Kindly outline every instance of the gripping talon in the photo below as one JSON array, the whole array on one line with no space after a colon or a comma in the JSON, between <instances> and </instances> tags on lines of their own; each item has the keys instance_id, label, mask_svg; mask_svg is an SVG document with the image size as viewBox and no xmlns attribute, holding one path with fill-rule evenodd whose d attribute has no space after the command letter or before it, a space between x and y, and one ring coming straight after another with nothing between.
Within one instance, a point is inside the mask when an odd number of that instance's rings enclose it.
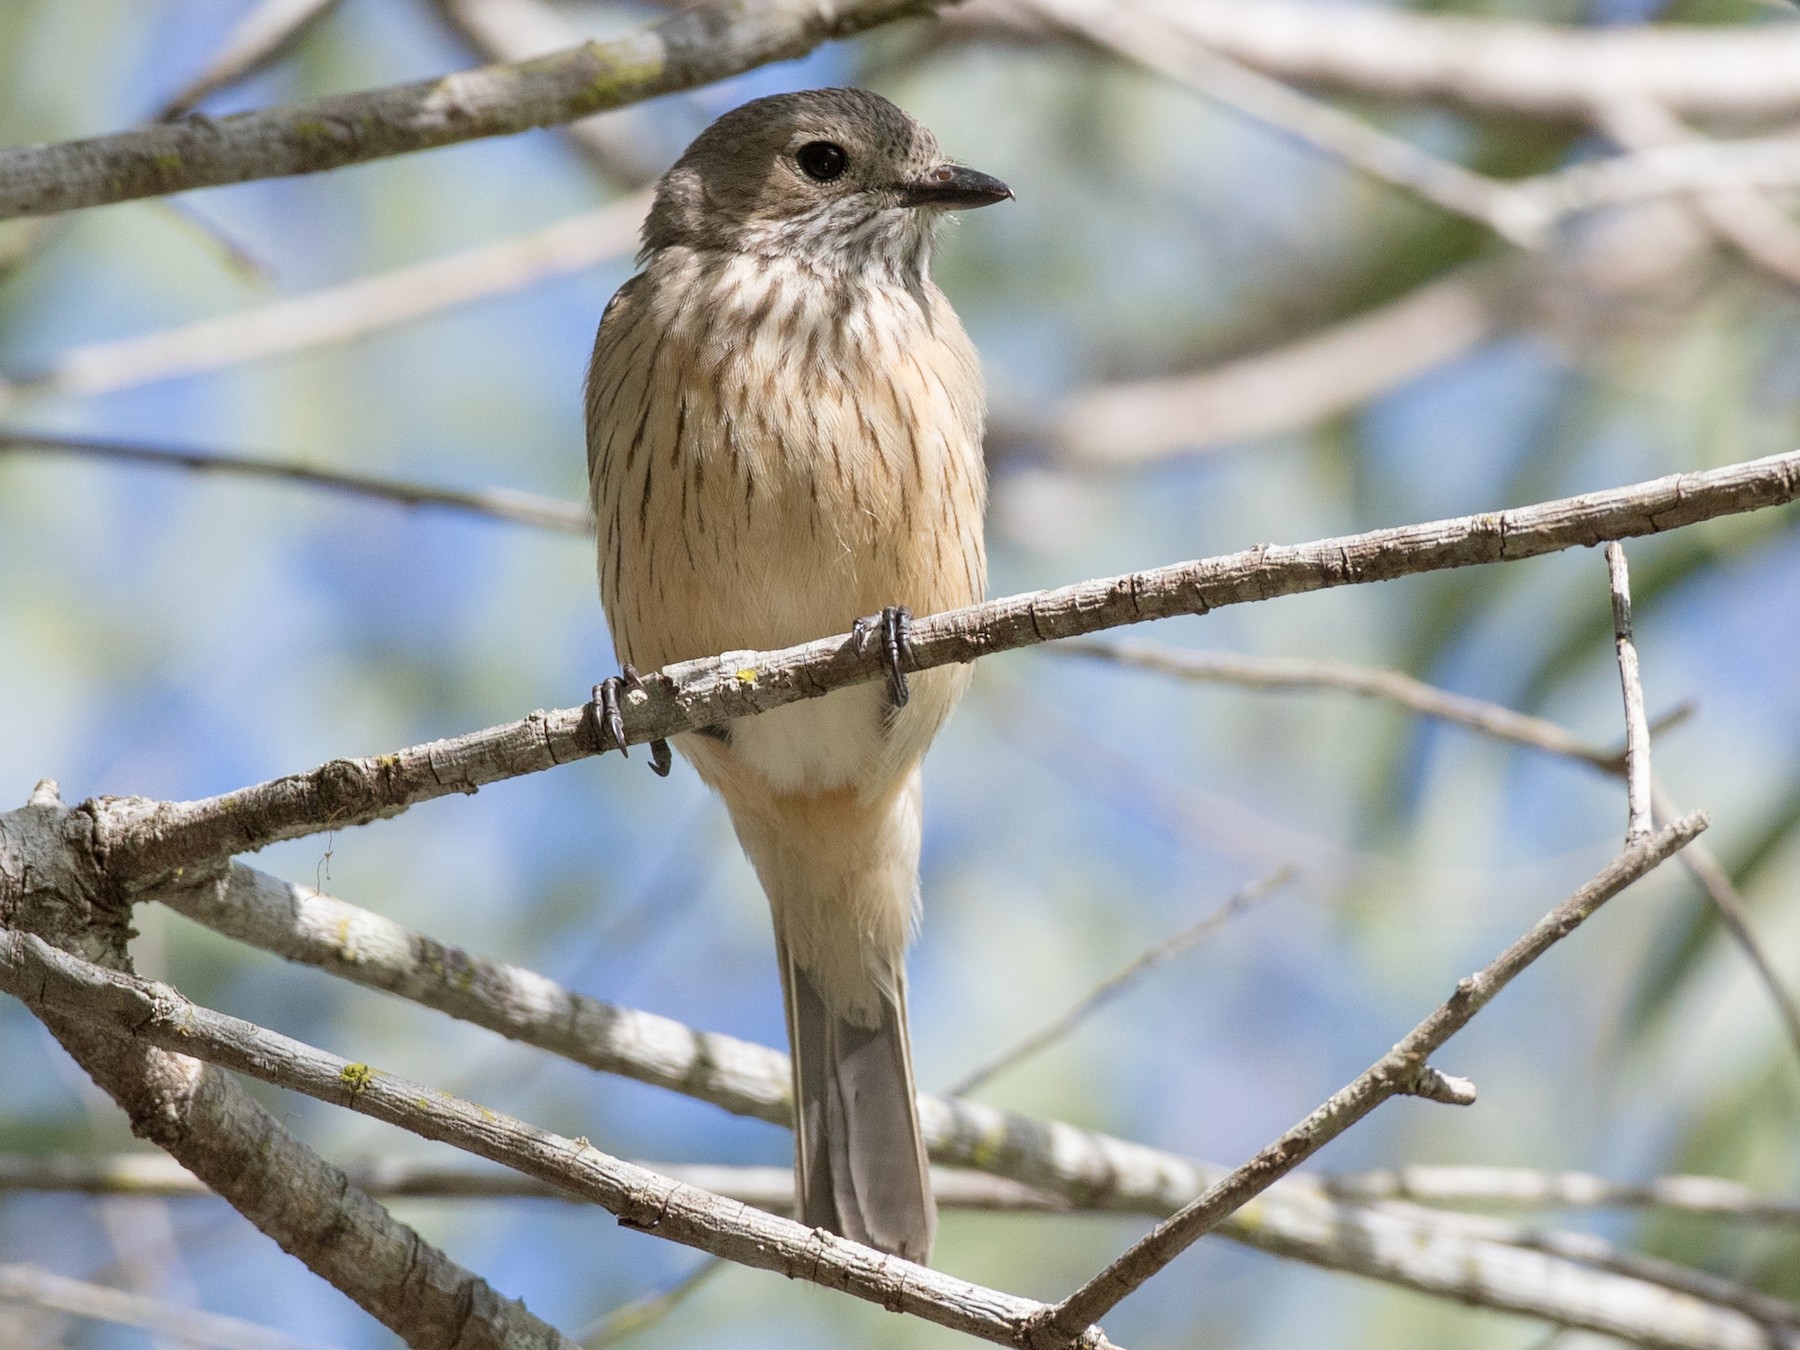
<instances>
[{"instance_id":1,"label":"gripping talon","mask_svg":"<svg viewBox=\"0 0 1800 1350\"><path fill-rule=\"evenodd\" d=\"M887 663L887 685L891 707L904 707L909 700L909 690L904 665L912 662L913 654L910 634L912 613L905 605L885 606L878 618L859 619L853 624L852 633L859 641L865 638L879 625L881 632L883 652Z\"/></svg>"},{"instance_id":2,"label":"gripping talon","mask_svg":"<svg viewBox=\"0 0 1800 1350\"><path fill-rule=\"evenodd\" d=\"M593 697L598 717L612 741L625 757L629 758L620 702L621 689L641 689L644 681L635 666L628 662L623 665L621 675L606 680L594 687ZM659 738L650 742L651 768L660 777L667 777L672 768L672 756L667 740ZM602 750L612 747L603 744Z\"/></svg>"},{"instance_id":3,"label":"gripping talon","mask_svg":"<svg viewBox=\"0 0 1800 1350\"><path fill-rule=\"evenodd\" d=\"M616 747L625 758L629 757L620 703L620 691L624 682L619 676L609 677L593 687L592 699L597 721L601 729L601 753ZM606 742L610 735L610 745Z\"/></svg>"}]
</instances>

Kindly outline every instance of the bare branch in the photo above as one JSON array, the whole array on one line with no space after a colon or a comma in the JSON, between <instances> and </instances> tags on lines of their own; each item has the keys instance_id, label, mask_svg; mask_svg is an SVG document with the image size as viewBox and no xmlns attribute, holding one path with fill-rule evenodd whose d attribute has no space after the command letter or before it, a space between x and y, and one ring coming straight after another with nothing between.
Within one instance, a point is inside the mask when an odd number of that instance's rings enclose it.
<instances>
[{"instance_id":1,"label":"bare branch","mask_svg":"<svg viewBox=\"0 0 1800 1350\"><path fill-rule=\"evenodd\" d=\"M287 50L311 25L335 7L339 0L262 0L237 23L205 68L167 101L157 118L163 120L181 116L216 92L237 83Z\"/></svg>"},{"instance_id":2,"label":"bare branch","mask_svg":"<svg viewBox=\"0 0 1800 1350\"><path fill-rule=\"evenodd\" d=\"M213 1350L322 1350L318 1342L303 1341L247 1321L174 1305L91 1282L61 1276L31 1265L4 1264L0 1266L0 1303L22 1303L86 1318L139 1328L177 1341L184 1346L209 1347Z\"/></svg>"},{"instance_id":3,"label":"bare branch","mask_svg":"<svg viewBox=\"0 0 1800 1350\"><path fill-rule=\"evenodd\" d=\"M79 345L56 355L45 370L15 377L0 386L0 407L27 397L89 395L232 366L363 335L473 301L515 291L554 276L578 271L632 251L649 202L648 193L639 193L535 230L434 259L243 310L144 335Z\"/></svg>"},{"instance_id":4,"label":"bare branch","mask_svg":"<svg viewBox=\"0 0 1800 1350\"><path fill-rule=\"evenodd\" d=\"M1748 260L1789 283L1800 284L1800 225L1774 201L1755 191L1738 189L1697 194L1692 205L1714 233L1737 249ZM1598 125L1611 138L1628 150L1644 151L1666 145L1700 142L1703 138L1657 104L1639 101L1627 104L1610 105L1598 111Z\"/></svg>"},{"instance_id":5,"label":"bare branch","mask_svg":"<svg viewBox=\"0 0 1800 1350\"><path fill-rule=\"evenodd\" d=\"M1286 865L1243 888L1198 921L1160 941L1093 988L1064 1013L983 1062L945 1090L947 1097L967 1096L993 1078L1061 1039L1088 1017L1158 967L1181 955L1292 880L1296 869Z\"/></svg>"},{"instance_id":6,"label":"bare branch","mask_svg":"<svg viewBox=\"0 0 1800 1350\"><path fill-rule=\"evenodd\" d=\"M1559 724L1497 704L1430 685L1398 671L1333 660L1245 656L1236 653L1175 648L1146 643L1075 641L1057 645L1057 653L1097 658L1191 680L1257 689L1335 690L1386 700L1425 716L1466 726L1495 738L1583 762L1610 772L1620 769L1621 751L1585 742ZM1691 714L1691 705L1682 705L1658 721L1664 728Z\"/></svg>"},{"instance_id":7,"label":"bare branch","mask_svg":"<svg viewBox=\"0 0 1800 1350\"><path fill-rule=\"evenodd\" d=\"M1632 628L1628 567L1622 545L1614 540L1606 545L1605 556L1608 569L1617 661L1619 667L1625 714L1625 772L1628 796L1628 823L1625 840L1628 846L1651 835L1651 784L1649 730Z\"/></svg>"},{"instance_id":8,"label":"bare branch","mask_svg":"<svg viewBox=\"0 0 1800 1350\"><path fill-rule=\"evenodd\" d=\"M1800 451L1500 512L1387 529L1295 546L1263 545L1235 554L1005 598L918 619L913 628L910 670L920 670L1141 621L1453 567L1517 560L1582 545L1666 530L1712 518L1786 503L1800 496ZM180 869L202 866L273 842L397 814L413 804L599 753L603 747L589 707L538 713L518 722L386 755L336 760L311 771L194 802L160 803L130 798L97 799L82 805L114 885L151 886ZM879 645L846 633L771 653L729 653L673 665L649 677L623 701L628 744L637 744L716 724L883 675Z\"/></svg>"},{"instance_id":9,"label":"bare branch","mask_svg":"<svg viewBox=\"0 0 1800 1350\"><path fill-rule=\"evenodd\" d=\"M1725 869L1709 849L1701 847L1690 856L1684 852L1683 862L1714 907L1726 929L1738 944L1774 1003L1779 1017L1796 1053L1800 1055L1800 1003L1784 984L1752 926L1747 905ZM1659 783L1653 781L1651 787L1652 806L1656 815L1665 820L1677 814L1675 806Z\"/></svg>"},{"instance_id":10,"label":"bare branch","mask_svg":"<svg viewBox=\"0 0 1800 1350\"><path fill-rule=\"evenodd\" d=\"M1489 1206L1545 1208L1658 1208L1686 1214L1714 1216L1749 1222L1800 1226L1800 1200L1762 1195L1736 1182L1713 1177L1672 1175L1641 1183L1622 1183L1581 1172L1548 1172L1518 1168L1416 1165L1396 1170L1337 1175L1321 1178L1320 1183L1332 1197L1366 1202L1400 1200L1424 1204L1471 1204ZM1701 843L1696 839L1683 852L1684 861Z\"/></svg>"},{"instance_id":11,"label":"bare branch","mask_svg":"<svg viewBox=\"0 0 1800 1350\"><path fill-rule=\"evenodd\" d=\"M1403 100L1423 99L1482 112L1588 122L1605 105L1640 99L1652 101L1681 116L1764 119L1800 113L1800 30L1786 23L1734 27L1670 24L1583 28L1427 14L1375 6L1321 5L1305 0L1150 0L1144 7L1193 41L1278 78L1312 86ZM1032 0L975 0L965 18L1035 16Z\"/></svg>"},{"instance_id":12,"label":"bare branch","mask_svg":"<svg viewBox=\"0 0 1800 1350\"><path fill-rule=\"evenodd\" d=\"M1067 29L1288 135L1364 173L1483 226L1516 245L1528 249L1543 248L1551 220L1542 202L1508 184L1431 154L1333 106L1315 100L1194 40L1191 35L1161 22L1144 6L1101 0L1031 0L1039 12Z\"/></svg>"},{"instance_id":13,"label":"bare branch","mask_svg":"<svg viewBox=\"0 0 1800 1350\"><path fill-rule=\"evenodd\" d=\"M532 973L434 942L356 906L234 866L225 883L163 892L160 897L216 931L374 988L384 989L568 1058L786 1125L790 1082L786 1057L770 1049L578 996ZM1335 1202L1311 1179L1291 1175L1219 1227L1221 1235L1277 1255L1478 1305L1695 1350L1767 1347L1755 1329L1721 1318L1713 1307L1675 1300L1637 1280L1596 1277L1547 1252L1530 1251L1446 1226L1442 1216L1391 1203L1373 1207ZM1224 1169L1058 1122L1038 1121L980 1103L926 1096L920 1099L921 1121L935 1161L1002 1174L1034 1193L1059 1195L1069 1207L1167 1217L1225 1175ZM686 1178L717 1190L720 1173L687 1171ZM771 1192L792 1182L785 1170L767 1182Z\"/></svg>"},{"instance_id":14,"label":"bare branch","mask_svg":"<svg viewBox=\"0 0 1800 1350\"><path fill-rule=\"evenodd\" d=\"M448 508L525 525L583 535L592 533L588 510L580 504L521 491L495 488L464 491L317 467L300 462L124 442L0 430L0 456L9 451L25 451L118 461L132 464L301 483L352 496L389 501L404 505Z\"/></svg>"},{"instance_id":15,"label":"bare branch","mask_svg":"<svg viewBox=\"0 0 1800 1350\"><path fill-rule=\"evenodd\" d=\"M1101 658L1188 679L1264 689L1330 689L1382 698L1430 717L1467 726L1492 737L1585 763L1619 777L1628 777L1627 750L1589 744L1554 722L1430 685L1399 672L1331 660L1267 658L1122 642L1072 642L1058 645L1058 653ZM1697 840L1681 854L1683 862L1715 904L1727 929L1745 952L1776 1007L1795 1049L1800 1052L1800 1004L1787 990L1748 922L1748 911L1726 873L1703 843ZM1663 732L1692 714L1692 704L1683 702L1645 727L1646 737ZM1651 797L1656 817L1666 824L1680 814L1653 779Z\"/></svg>"},{"instance_id":16,"label":"bare branch","mask_svg":"<svg viewBox=\"0 0 1800 1350\"><path fill-rule=\"evenodd\" d=\"M1465 1104L1474 1101L1473 1087L1433 1074L1427 1060L1512 980L1614 896L1676 852L1707 826L1704 813L1693 813L1648 840L1636 842L1481 971L1460 981L1451 997L1369 1069L1282 1136L1157 1228L1060 1304L1042 1322L1045 1347L1098 1320L1206 1232L1389 1098L1409 1094Z\"/></svg>"},{"instance_id":17,"label":"bare branch","mask_svg":"<svg viewBox=\"0 0 1800 1350\"><path fill-rule=\"evenodd\" d=\"M659 1323L721 1270L726 1264L721 1258L711 1257L702 1262L695 1270L670 1287L634 1300L610 1313L582 1336L582 1350L603 1350Z\"/></svg>"},{"instance_id":18,"label":"bare branch","mask_svg":"<svg viewBox=\"0 0 1800 1350\"><path fill-rule=\"evenodd\" d=\"M939 0L715 0L680 11L630 35L523 62L484 67L406 84L214 119L198 118L52 145L0 149L0 218L58 212L248 180L316 172L414 151L550 125L718 80L767 63L802 56L822 43L935 8Z\"/></svg>"},{"instance_id":19,"label":"bare branch","mask_svg":"<svg viewBox=\"0 0 1800 1350\"><path fill-rule=\"evenodd\" d=\"M1191 374L1103 384L1075 391L1056 410L1044 433L1056 461L1064 467L1118 469L1160 459L1179 449L1212 447L1311 426L1472 350L1502 330L1506 312L1499 297L1520 282L1488 265L1472 265L1422 285L1399 298L1296 341Z\"/></svg>"},{"instance_id":20,"label":"bare branch","mask_svg":"<svg viewBox=\"0 0 1800 1350\"><path fill-rule=\"evenodd\" d=\"M161 1197L213 1196L211 1188L165 1153L136 1152L110 1155L0 1154L0 1190ZM419 1199L525 1198L573 1201L580 1199L564 1188L508 1170L421 1162L403 1156L360 1161L344 1168L344 1176L371 1196ZM641 1161L635 1164L686 1184L774 1213L791 1214L794 1200L792 1168ZM938 1168L933 1171L934 1192L940 1207L995 1212L1068 1212L1073 1208L1065 1198L1000 1177L958 1168Z\"/></svg>"},{"instance_id":21,"label":"bare branch","mask_svg":"<svg viewBox=\"0 0 1800 1350\"><path fill-rule=\"evenodd\" d=\"M598 1151L585 1140L566 1138L441 1092L336 1056L192 1003L171 988L87 963L31 934L0 930L0 985L40 1014L76 1020L163 1051L175 1051L379 1119L576 1191L616 1214L622 1224L744 1264L818 1284L1003 1345L1013 1346L1044 1305L990 1290L671 1180ZM1105 1350L1110 1343L1095 1329L1083 1329L1058 1343L1069 1350Z\"/></svg>"},{"instance_id":22,"label":"bare branch","mask_svg":"<svg viewBox=\"0 0 1800 1350\"><path fill-rule=\"evenodd\" d=\"M458 1265L389 1213L298 1140L229 1076L178 1053L170 1054L44 1009L40 1018L79 1065L122 1108L135 1133L167 1151L277 1243L419 1350L573 1350L556 1331ZM23 808L0 815L0 922L54 938L86 957L125 968L129 911L101 898L98 878L74 860L85 826L58 801L54 783L45 781ZM13 888L28 877L29 889Z\"/></svg>"},{"instance_id":23,"label":"bare branch","mask_svg":"<svg viewBox=\"0 0 1800 1350\"><path fill-rule=\"evenodd\" d=\"M490 62L518 62L579 45L585 35L559 11L540 0L438 0L438 7L471 46ZM638 117L629 111L573 120L562 131L606 178L619 185L637 187L656 177L665 165L647 158Z\"/></svg>"}]
</instances>

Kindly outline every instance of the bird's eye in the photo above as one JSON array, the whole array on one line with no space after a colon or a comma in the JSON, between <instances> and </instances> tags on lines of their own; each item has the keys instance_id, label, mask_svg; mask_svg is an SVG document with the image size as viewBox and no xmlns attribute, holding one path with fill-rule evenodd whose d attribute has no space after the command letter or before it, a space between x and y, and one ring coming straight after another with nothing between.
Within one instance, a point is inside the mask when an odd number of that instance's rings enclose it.
<instances>
[{"instance_id":1,"label":"bird's eye","mask_svg":"<svg viewBox=\"0 0 1800 1350\"><path fill-rule=\"evenodd\" d=\"M847 168L848 158L844 149L838 144L827 141L814 141L801 146L795 154L795 161L807 176L817 182L829 182L841 176Z\"/></svg>"}]
</instances>

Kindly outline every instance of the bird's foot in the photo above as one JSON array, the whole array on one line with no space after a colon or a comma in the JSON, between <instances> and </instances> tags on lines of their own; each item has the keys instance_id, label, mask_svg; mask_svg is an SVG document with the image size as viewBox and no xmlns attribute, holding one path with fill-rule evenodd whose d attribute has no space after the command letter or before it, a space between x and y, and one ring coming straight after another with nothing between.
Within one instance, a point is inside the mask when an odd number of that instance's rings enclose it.
<instances>
[{"instance_id":1,"label":"bird's foot","mask_svg":"<svg viewBox=\"0 0 1800 1350\"><path fill-rule=\"evenodd\" d=\"M601 732L601 751L616 747L625 757L629 757L621 708L621 695L626 690L642 689L642 678L632 664L626 662L620 676L610 677L593 687L592 702ZM651 768L660 776L667 776L673 763L667 740L658 739L650 742Z\"/></svg>"},{"instance_id":2,"label":"bird's foot","mask_svg":"<svg viewBox=\"0 0 1800 1350\"><path fill-rule=\"evenodd\" d=\"M880 631L883 652L887 663L887 685L890 702L894 708L905 707L909 698L909 688L903 665L910 664L913 658L911 639L912 613L905 605L892 605L884 608L878 616L858 619L852 627L852 635L862 644L876 629Z\"/></svg>"}]
</instances>

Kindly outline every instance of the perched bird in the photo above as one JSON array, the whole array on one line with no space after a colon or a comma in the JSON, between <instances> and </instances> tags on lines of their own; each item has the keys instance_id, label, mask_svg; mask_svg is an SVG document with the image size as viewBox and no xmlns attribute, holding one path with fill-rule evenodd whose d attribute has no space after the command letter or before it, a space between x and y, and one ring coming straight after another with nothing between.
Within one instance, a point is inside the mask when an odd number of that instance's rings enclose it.
<instances>
[{"instance_id":1,"label":"perched bird","mask_svg":"<svg viewBox=\"0 0 1800 1350\"><path fill-rule=\"evenodd\" d=\"M798 1210L803 1221L914 1260L928 1260L936 1216L916 1107L907 1025L904 956L917 916L921 757L964 690L968 667L901 674L909 617L976 602L984 594L984 388L974 348L927 268L942 214L1011 197L999 180L946 160L930 132L888 100L862 90L822 89L758 99L725 114L703 132L662 179L644 229L640 271L614 295L601 320L586 387L588 458L602 600L625 675L731 650L776 648L879 624L893 670L887 683L856 686L675 739L678 749L721 796L770 902L793 1062ZM617 727L617 680L597 691L604 719Z\"/></svg>"}]
</instances>

